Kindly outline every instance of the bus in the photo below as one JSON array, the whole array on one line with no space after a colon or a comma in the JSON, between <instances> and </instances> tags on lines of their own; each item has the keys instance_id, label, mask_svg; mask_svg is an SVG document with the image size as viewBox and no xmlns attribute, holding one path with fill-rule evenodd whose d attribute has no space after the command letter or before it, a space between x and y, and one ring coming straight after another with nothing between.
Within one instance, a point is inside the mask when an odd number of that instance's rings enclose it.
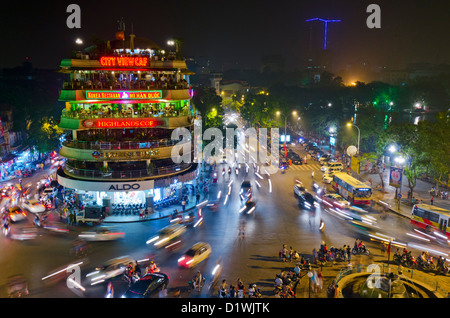
<instances>
[{"instance_id":1,"label":"bus","mask_svg":"<svg viewBox=\"0 0 450 318\"><path fill-rule=\"evenodd\" d=\"M447 236L447 238L450 238L450 233L448 228L450 215L450 211L433 205L423 204L415 204L412 210L411 220L411 224L424 229L428 232L437 231Z\"/></svg>"},{"instance_id":2,"label":"bus","mask_svg":"<svg viewBox=\"0 0 450 318\"><path fill-rule=\"evenodd\" d=\"M362 182L343 172L337 172L333 174L333 179L331 183L333 189L353 205L371 205L372 188L367 184Z\"/></svg>"}]
</instances>

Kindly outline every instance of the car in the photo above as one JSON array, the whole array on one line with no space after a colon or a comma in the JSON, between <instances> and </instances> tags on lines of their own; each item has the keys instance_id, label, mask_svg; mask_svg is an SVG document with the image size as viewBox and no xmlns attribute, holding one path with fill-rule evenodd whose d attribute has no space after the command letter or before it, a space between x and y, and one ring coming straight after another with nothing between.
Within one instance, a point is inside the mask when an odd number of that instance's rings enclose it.
<instances>
[{"instance_id":1,"label":"car","mask_svg":"<svg viewBox=\"0 0 450 318\"><path fill-rule=\"evenodd\" d=\"M9 208L7 214L7 219L12 223L18 222L26 219L26 214L20 207L16 206L15 207Z\"/></svg>"},{"instance_id":2,"label":"car","mask_svg":"<svg viewBox=\"0 0 450 318\"><path fill-rule=\"evenodd\" d=\"M332 155L330 154L322 154L324 155L320 156L318 160L320 164L328 162L332 157Z\"/></svg>"},{"instance_id":3,"label":"car","mask_svg":"<svg viewBox=\"0 0 450 318\"><path fill-rule=\"evenodd\" d=\"M57 193L58 190L55 188L48 187L43 190L43 196L46 197L50 196L54 197Z\"/></svg>"},{"instance_id":4,"label":"car","mask_svg":"<svg viewBox=\"0 0 450 318\"><path fill-rule=\"evenodd\" d=\"M178 259L178 265L181 267L191 268L194 267L211 256L211 246L207 243L203 242L199 242L197 243L196 243L188 250L186 252L183 256Z\"/></svg>"},{"instance_id":5,"label":"car","mask_svg":"<svg viewBox=\"0 0 450 318\"><path fill-rule=\"evenodd\" d=\"M98 228L93 229L95 230L81 232L78 236L81 239L88 241L111 241L123 238L125 237L125 233L123 232L118 231L113 228L104 227L100 227Z\"/></svg>"},{"instance_id":6,"label":"car","mask_svg":"<svg viewBox=\"0 0 450 318\"><path fill-rule=\"evenodd\" d=\"M149 239L146 243L149 244L153 243L153 247L160 248L164 247L169 244L175 239L184 234L186 230L186 226L182 224L176 223L168 226L158 231L156 235Z\"/></svg>"},{"instance_id":7,"label":"car","mask_svg":"<svg viewBox=\"0 0 450 318\"><path fill-rule=\"evenodd\" d=\"M303 163L303 161L301 157L296 153L292 153L288 154L288 155L287 159L292 161L292 164L297 165L302 165Z\"/></svg>"},{"instance_id":8,"label":"car","mask_svg":"<svg viewBox=\"0 0 450 318\"><path fill-rule=\"evenodd\" d=\"M252 201L252 188L251 184L249 180L244 180L241 185L240 193L241 203L242 204L246 204Z\"/></svg>"},{"instance_id":9,"label":"car","mask_svg":"<svg viewBox=\"0 0 450 318\"><path fill-rule=\"evenodd\" d=\"M338 208L342 209L347 207L351 204L340 195L338 194L329 193L322 196L322 202L331 207Z\"/></svg>"},{"instance_id":10,"label":"car","mask_svg":"<svg viewBox=\"0 0 450 318\"><path fill-rule=\"evenodd\" d=\"M376 223L376 219L373 216L369 215L369 212L359 207L353 206L344 207L346 208L341 211L343 213L354 220L367 223L368 224Z\"/></svg>"},{"instance_id":11,"label":"car","mask_svg":"<svg viewBox=\"0 0 450 318\"><path fill-rule=\"evenodd\" d=\"M306 189L301 181L297 180L296 179L296 183L294 185L294 193L296 197L300 195L302 195L300 194L306 190Z\"/></svg>"},{"instance_id":12,"label":"car","mask_svg":"<svg viewBox=\"0 0 450 318\"><path fill-rule=\"evenodd\" d=\"M313 195L308 191L306 189L303 191L299 191L299 195L296 196L298 200L299 205L303 206L305 208L313 208L315 200Z\"/></svg>"},{"instance_id":13,"label":"car","mask_svg":"<svg viewBox=\"0 0 450 318\"><path fill-rule=\"evenodd\" d=\"M128 289L122 296L122 298L160 298L164 297L167 292L167 287L169 283L169 279L167 275L163 273L154 273L152 274L148 274L144 276L132 284Z\"/></svg>"},{"instance_id":14,"label":"car","mask_svg":"<svg viewBox=\"0 0 450 318\"><path fill-rule=\"evenodd\" d=\"M331 183L333 179L334 172L330 172L332 173L325 173L322 178L322 181L327 184L331 184Z\"/></svg>"},{"instance_id":15,"label":"car","mask_svg":"<svg viewBox=\"0 0 450 318\"><path fill-rule=\"evenodd\" d=\"M24 200L21 205L22 208L29 211L29 212L36 213L42 213L46 211L46 207L38 201L33 199L31 200Z\"/></svg>"},{"instance_id":16,"label":"car","mask_svg":"<svg viewBox=\"0 0 450 318\"><path fill-rule=\"evenodd\" d=\"M103 283L118 276L123 274L127 268L130 263L135 263L135 260L128 256L122 256L109 260L100 266L96 267L94 271L87 274L86 277L90 279L90 285L94 285L98 284Z\"/></svg>"},{"instance_id":17,"label":"car","mask_svg":"<svg viewBox=\"0 0 450 318\"><path fill-rule=\"evenodd\" d=\"M325 165L321 166L321 171L325 172L329 170L330 169L342 171L343 169L344 168L342 163L340 162L329 162Z\"/></svg>"}]
</instances>

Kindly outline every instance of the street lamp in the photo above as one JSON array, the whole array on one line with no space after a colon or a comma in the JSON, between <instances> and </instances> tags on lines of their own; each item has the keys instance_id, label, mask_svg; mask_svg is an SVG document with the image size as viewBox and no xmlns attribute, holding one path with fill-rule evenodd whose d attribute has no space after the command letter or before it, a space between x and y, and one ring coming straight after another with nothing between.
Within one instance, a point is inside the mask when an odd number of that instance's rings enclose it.
<instances>
[{"instance_id":1,"label":"street lamp","mask_svg":"<svg viewBox=\"0 0 450 318\"><path fill-rule=\"evenodd\" d=\"M287 116L283 114L279 111L277 111L276 114L278 116L282 115L283 117L284 115L285 121L285 126L284 131L285 141L286 139L286 134L287 120ZM297 111L294 110L292 113L293 116L297 116ZM299 116L297 120L301 119L299 118Z\"/></svg>"},{"instance_id":2,"label":"street lamp","mask_svg":"<svg viewBox=\"0 0 450 318\"><path fill-rule=\"evenodd\" d=\"M349 127L353 126L357 128L358 132L358 146L357 144L358 152L358 156L360 152L360 131L359 127L351 123L347 123L348 128Z\"/></svg>"},{"instance_id":3,"label":"street lamp","mask_svg":"<svg viewBox=\"0 0 450 318\"><path fill-rule=\"evenodd\" d=\"M75 40L75 43L79 45L83 44L83 43L82 39L78 38Z\"/></svg>"}]
</instances>

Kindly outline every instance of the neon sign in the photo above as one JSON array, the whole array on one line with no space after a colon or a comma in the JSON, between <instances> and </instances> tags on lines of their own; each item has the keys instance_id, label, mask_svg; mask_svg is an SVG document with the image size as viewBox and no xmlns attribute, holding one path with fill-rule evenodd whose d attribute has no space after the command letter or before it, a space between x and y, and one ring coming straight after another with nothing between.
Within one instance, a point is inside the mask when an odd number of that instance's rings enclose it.
<instances>
[{"instance_id":1,"label":"neon sign","mask_svg":"<svg viewBox=\"0 0 450 318\"><path fill-rule=\"evenodd\" d=\"M156 91L86 91L86 98L89 99L157 99L162 98L162 91L158 90Z\"/></svg>"},{"instance_id":2,"label":"neon sign","mask_svg":"<svg viewBox=\"0 0 450 318\"><path fill-rule=\"evenodd\" d=\"M144 128L160 126L165 124L165 121L159 119L151 118L106 118L104 119L88 119L83 121L82 125L87 128Z\"/></svg>"},{"instance_id":3,"label":"neon sign","mask_svg":"<svg viewBox=\"0 0 450 318\"><path fill-rule=\"evenodd\" d=\"M105 56L100 58L100 62L101 66L108 67L142 67L149 66L149 58L147 57L123 57L119 56L109 57Z\"/></svg>"}]
</instances>

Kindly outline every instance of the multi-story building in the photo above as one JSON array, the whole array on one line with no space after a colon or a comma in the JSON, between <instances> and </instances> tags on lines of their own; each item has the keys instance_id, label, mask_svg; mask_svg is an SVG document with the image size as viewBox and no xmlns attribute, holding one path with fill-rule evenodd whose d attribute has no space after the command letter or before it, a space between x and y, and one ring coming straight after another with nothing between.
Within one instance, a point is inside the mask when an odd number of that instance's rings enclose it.
<instances>
[{"instance_id":1,"label":"multi-story building","mask_svg":"<svg viewBox=\"0 0 450 318\"><path fill-rule=\"evenodd\" d=\"M189 71L184 60L168 59L163 50L149 46L150 41L136 41L132 36L130 45L122 41L109 42L105 52L97 52L93 54L78 54L78 58L65 59L61 62L60 71L69 74L69 80L65 82L58 99L65 102L65 108L62 113L59 127L67 131L66 139L63 143L60 153L66 160L64 167L58 171L58 182L66 188L71 189L76 192L76 198L86 204L93 203L110 208L116 204L139 203L148 206L177 194L182 183L194 181L198 166L192 162L175 163L171 157L172 148L181 141L171 139L172 132L175 128L184 127L193 132L194 114L191 103L191 93L189 81Z\"/></svg>"}]
</instances>

